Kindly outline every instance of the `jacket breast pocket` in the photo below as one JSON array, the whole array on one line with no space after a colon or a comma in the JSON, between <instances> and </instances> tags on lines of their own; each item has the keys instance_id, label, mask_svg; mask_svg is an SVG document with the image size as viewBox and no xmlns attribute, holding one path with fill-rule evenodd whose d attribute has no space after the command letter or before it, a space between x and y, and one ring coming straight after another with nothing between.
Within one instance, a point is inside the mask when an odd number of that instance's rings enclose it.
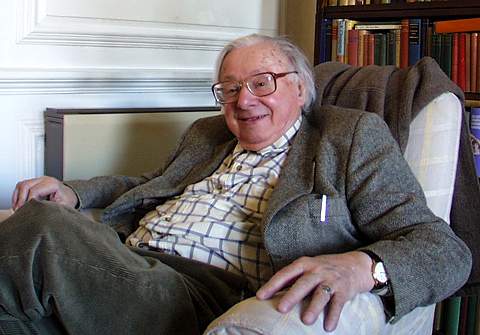
<instances>
[{"instance_id":1,"label":"jacket breast pocket","mask_svg":"<svg viewBox=\"0 0 480 335\"><path fill-rule=\"evenodd\" d=\"M317 194L313 194L309 196L309 202L308 200L310 218L314 224L315 223L325 225L333 224L338 223L350 223L350 215L348 207L345 199L337 197L332 197L325 195Z\"/></svg>"}]
</instances>

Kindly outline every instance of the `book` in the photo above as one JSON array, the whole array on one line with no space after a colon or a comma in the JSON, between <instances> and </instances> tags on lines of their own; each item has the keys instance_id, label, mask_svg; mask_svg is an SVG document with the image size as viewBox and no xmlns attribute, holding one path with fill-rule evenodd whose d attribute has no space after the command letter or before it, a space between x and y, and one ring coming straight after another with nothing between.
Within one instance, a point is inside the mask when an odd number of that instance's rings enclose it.
<instances>
[{"instance_id":1,"label":"book","mask_svg":"<svg viewBox=\"0 0 480 335\"><path fill-rule=\"evenodd\" d=\"M468 19L449 20L443 21L436 21L434 24L436 33L444 33L463 32L467 32L480 31L480 18L472 18Z\"/></svg>"},{"instance_id":2,"label":"book","mask_svg":"<svg viewBox=\"0 0 480 335\"><path fill-rule=\"evenodd\" d=\"M466 33L465 54L465 92L467 92L471 91L471 38L470 33Z\"/></svg>"},{"instance_id":3,"label":"book","mask_svg":"<svg viewBox=\"0 0 480 335\"><path fill-rule=\"evenodd\" d=\"M451 67L452 45L452 34L443 34L442 37L442 50L441 61L440 65L442 69L447 75L449 77L451 77ZM459 64L461 61L461 59L459 59Z\"/></svg>"},{"instance_id":4,"label":"book","mask_svg":"<svg viewBox=\"0 0 480 335\"><path fill-rule=\"evenodd\" d=\"M359 31L357 30L348 30L348 35L347 54L348 64L352 65L353 66L358 66L358 54L359 40L358 42L359 35Z\"/></svg>"},{"instance_id":5,"label":"book","mask_svg":"<svg viewBox=\"0 0 480 335\"><path fill-rule=\"evenodd\" d=\"M331 33L331 51L330 60L335 61L336 61L337 50L338 36L338 19L334 19L332 20Z\"/></svg>"},{"instance_id":6,"label":"book","mask_svg":"<svg viewBox=\"0 0 480 335\"><path fill-rule=\"evenodd\" d=\"M469 296L468 303L467 314L466 335L475 335L475 327L476 318L477 310L476 312L478 296Z\"/></svg>"},{"instance_id":7,"label":"book","mask_svg":"<svg viewBox=\"0 0 480 335\"><path fill-rule=\"evenodd\" d=\"M478 92L480 83L477 80L479 70L478 67L479 63L478 62L478 42L479 34L477 33L472 33L470 36L470 79L471 83L469 91L474 92Z\"/></svg>"},{"instance_id":8,"label":"book","mask_svg":"<svg viewBox=\"0 0 480 335\"><path fill-rule=\"evenodd\" d=\"M338 30L336 56L336 61L340 62L345 63L346 47L346 40L347 36L346 29L346 19L338 19Z\"/></svg>"},{"instance_id":9,"label":"book","mask_svg":"<svg viewBox=\"0 0 480 335\"><path fill-rule=\"evenodd\" d=\"M330 60L331 46L331 19L325 18L324 17L321 21L320 26L320 32L318 37L319 39L320 44L319 53L319 62L322 63L327 61Z\"/></svg>"},{"instance_id":10,"label":"book","mask_svg":"<svg viewBox=\"0 0 480 335\"><path fill-rule=\"evenodd\" d=\"M355 24L354 29L359 30L388 30L401 29L401 24L399 23L390 23L392 22L387 23L383 23L379 22L380 23L359 23Z\"/></svg>"},{"instance_id":11,"label":"book","mask_svg":"<svg viewBox=\"0 0 480 335\"><path fill-rule=\"evenodd\" d=\"M403 68L407 68L409 63L408 59L409 53L408 49L409 43L409 19L402 19L401 23L400 44L400 67Z\"/></svg>"},{"instance_id":12,"label":"book","mask_svg":"<svg viewBox=\"0 0 480 335\"><path fill-rule=\"evenodd\" d=\"M408 65L412 65L416 63L421 57L421 41L420 37L421 25L421 19L409 19L408 46Z\"/></svg>"},{"instance_id":13,"label":"book","mask_svg":"<svg viewBox=\"0 0 480 335\"><path fill-rule=\"evenodd\" d=\"M458 78L457 83L460 88L465 92L466 86L466 37L465 33L461 33L457 36L459 36L458 57Z\"/></svg>"},{"instance_id":14,"label":"book","mask_svg":"<svg viewBox=\"0 0 480 335\"><path fill-rule=\"evenodd\" d=\"M480 178L480 107L472 107L470 111L470 118L471 140L474 157L474 160L477 174Z\"/></svg>"},{"instance_id":15,"label":"book","mask_svg":"<svg viewBox=\"0 0 480 335\"><path fill-rule=\"evenodd\" d=\"M445 325L445 335L458 335L458 330L460 318L460 313L461 297L450 297L446 302Z\"/></svg>"},{"instance_id":16,"label":"book","mask_svg":"<svg viewBox=\"0 0 480 335\"><path fill-rule=\"evenodd\" d=\"M458 78L459 66L459 33L455 33L453 34L452 45L452 71L451 78L458 86L459 82Z\"/></svg>"}]
</instances>

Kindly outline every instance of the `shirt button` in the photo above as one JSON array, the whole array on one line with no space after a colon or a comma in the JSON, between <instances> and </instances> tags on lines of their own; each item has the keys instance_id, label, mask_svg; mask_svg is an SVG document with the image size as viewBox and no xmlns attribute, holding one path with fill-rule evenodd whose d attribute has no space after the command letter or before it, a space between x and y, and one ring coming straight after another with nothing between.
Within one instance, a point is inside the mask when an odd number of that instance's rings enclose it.
<instances>
[{"instance_id":1,"label":"shirt button","mask_svg":"<svg viewBox=\"0 0 480 335\"><path fill-rule=\"evenodd\" d=\"M223 187L222 186L221 184L217 184L216 186L217 190L221 191Z\"/></svg>"},{"instance_id":2,"label":"shirt button","mask_svg":"<svg viewBox=\"0 0 480 335\"><path fill-rule=\"evenodd\" d=\"M241 164L240 166L239 164L236 168L237 171L240 171L242 168Z\"/></svg>"},{"instance_id":3,"label":"shirt button","mask_svg":"<svg viewBox=\"0 0 480 335\"><path fill-rule=\"evenodd\" d=\"M171 221L171 217L166 217L163 219L167 222L170 222Z\"/></svg>"}]
</instances>

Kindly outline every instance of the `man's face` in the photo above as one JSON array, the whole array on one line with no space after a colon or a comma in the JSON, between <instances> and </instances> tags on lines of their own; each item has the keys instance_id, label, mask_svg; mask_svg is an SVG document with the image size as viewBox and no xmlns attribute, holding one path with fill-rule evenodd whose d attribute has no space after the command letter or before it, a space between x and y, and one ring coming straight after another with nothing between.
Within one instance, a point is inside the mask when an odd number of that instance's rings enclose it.
<instances>
[{"instance_id":1,"label":"man's face","mask_svg":"<svg viewBox=\"0 0 480 335\"><path fill-rule=\"evenodd\" d=\"M258 97L252 94L245 86L241 87L237 102L224 104L223 109L227 125L230 130L238 139L243 149L257 151L273 143L285 133L299 116L305 101L303 84L296 74L290 74L277 80L277 88L274 93L263 97ZM225 57L220 70L220 81L232 80L241 81L252 75L263 72L269 72L280 73L295 70L285 55L268 43L262 43L234 49Z\"/></svg>"}]
</instances>

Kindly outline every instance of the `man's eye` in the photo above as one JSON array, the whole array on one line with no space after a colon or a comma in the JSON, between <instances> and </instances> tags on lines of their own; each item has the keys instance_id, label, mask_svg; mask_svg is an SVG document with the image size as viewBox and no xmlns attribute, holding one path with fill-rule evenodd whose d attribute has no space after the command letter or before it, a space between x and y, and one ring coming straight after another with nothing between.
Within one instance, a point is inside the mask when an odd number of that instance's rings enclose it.
<instances>
[{"instance_id":1,"label":"man's eye","mask_svg":"<svg viewBox=\"0 0 480 335\"><path fill-rule=\"evenodd\" d=\"M262 88L266 86L267 86L268 82L267 84L267 81L261 80L263 81L258 81L254 82L254 87L257 88Z\"/></svg>"}]
</instances>

